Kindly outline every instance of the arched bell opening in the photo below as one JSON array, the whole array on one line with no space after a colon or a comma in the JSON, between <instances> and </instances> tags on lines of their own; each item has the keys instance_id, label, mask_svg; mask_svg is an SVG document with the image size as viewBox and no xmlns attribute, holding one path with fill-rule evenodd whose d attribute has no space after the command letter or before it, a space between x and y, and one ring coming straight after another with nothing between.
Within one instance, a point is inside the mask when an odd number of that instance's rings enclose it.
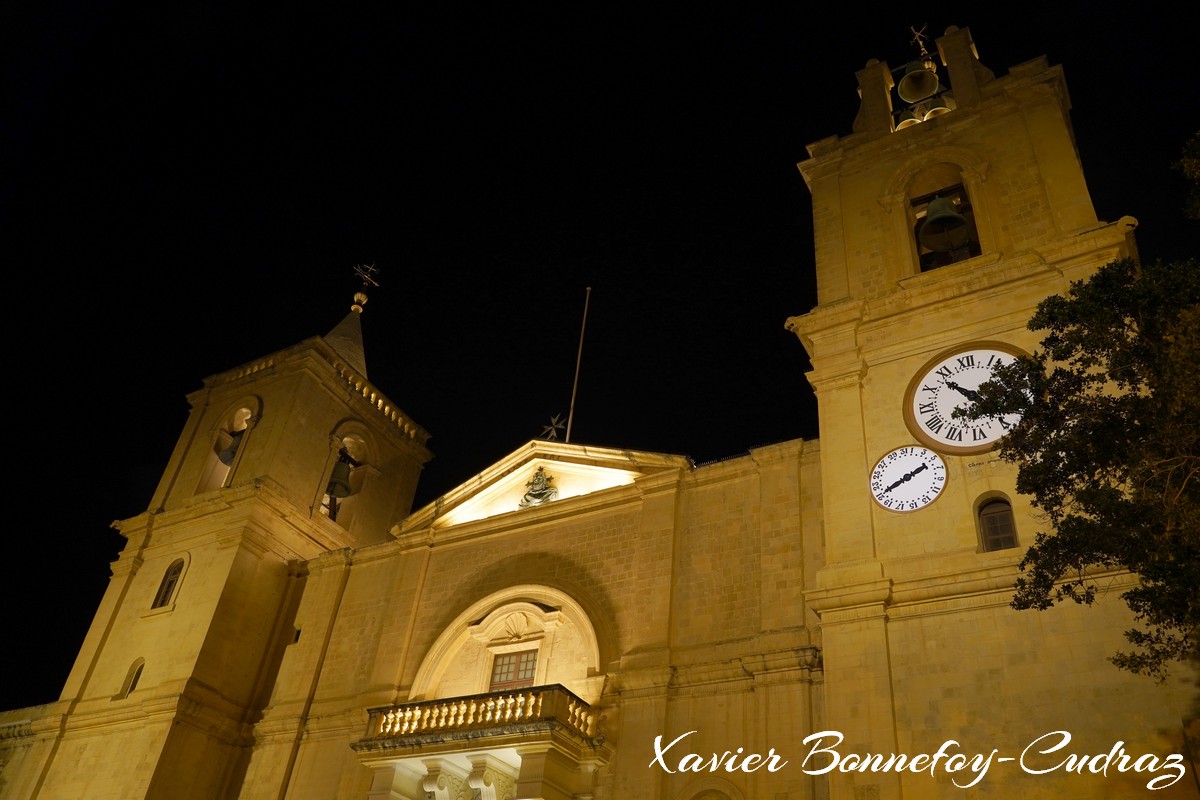
<instances>
[{"instance_id":1,"label":"arched bell opening","mask_svg":"<svg viewBox=\"0 0 1200 800\"><path fill-rule=\"evenodd\" d=\"M918 251L921 272L927 271L968 259L981 254L981 250L972 207L963 187L959 184L913 200L913 209L915 218L914 233Z\"/></svg>"},{"instance_id":2,"label":"arched bell opening","mask_svg":"<svg viewBox=\"0 0 1200 800\"><path fill-rule=\"evenodd\" d=\"M929 271L981 255L982 251L973 208L963 184L955 183L932 192L912 197L910 201L914 222L912 230L921 272Z\"/></svg>"},{"instance_id":3,"label":"arched bell opening","mask_svg":"<svg viewBox=\"0 0 1200 800\"><path fill-rule=\"evenodd\" d=\"M210 451L196 491L199 493L228 486L232 477L235 467L244 451L255 415L254 409L248 404L238 405L222 416L212 435Z\"/></svg>"},{"instance_id":4,"label":"arched bell opening","mask_svg":"<svg viewBox=\"0 0 1200 800\"><path fill-rule=\"evenodd\" d=\"M332 442L335 452L325 485L321 508L321 513L348 530L353 519L354 509L363 487L367 472L365 468L368 463L368 448L364 438L354 433L342 436L335 436Z\"/></svg>"}]
</instances>

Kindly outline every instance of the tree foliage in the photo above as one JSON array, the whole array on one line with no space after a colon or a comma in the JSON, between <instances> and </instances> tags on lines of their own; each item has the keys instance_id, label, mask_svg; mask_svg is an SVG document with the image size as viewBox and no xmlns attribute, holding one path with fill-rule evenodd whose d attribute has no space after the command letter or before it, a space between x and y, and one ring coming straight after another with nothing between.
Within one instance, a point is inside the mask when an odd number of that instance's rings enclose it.
<instances>
[{"instance_id":1,"label":"tree foliage","mask_svg":"<svg viewBox=\"0 0 1200 800\"><path fill-rule=\"evenodd\" d=\"M1191 219L1200 220L1200 131L1186 142L1182 156L1173 166L1177 170L1183 174L1193 185L1185 202L1184 210L1185 216Z\"/></svg>"},{"instance_id":2,"label":"tree foliage","mask_svg":"<svg viewBox=\"0 0 1200 800\"><path fill-rule=\"evenodd\" d=\"M1027 327L1046 332L1038 351L1005 367L980 388L980 399L966 413L970 418L1020 412L1022 421L1000 441L1000 458L1018 465L1017 490L1031 496L1047 524L1024 556L1012 606L1018 609L1045 609L1065 599L1090 605L1105 588L1113 570L1127 570L1139 576L1138 584L1121 595L1134 615L1135 627L1125 633L1132 648L1110 657L1117 667L1163 680L1171 662L1195 655L1200 627L1200 263L1194 260L1149 266L1122 259L1102 267L1090 280L1074 282L1066 295L1044 299Z\"/></svg>"}]
</instances>

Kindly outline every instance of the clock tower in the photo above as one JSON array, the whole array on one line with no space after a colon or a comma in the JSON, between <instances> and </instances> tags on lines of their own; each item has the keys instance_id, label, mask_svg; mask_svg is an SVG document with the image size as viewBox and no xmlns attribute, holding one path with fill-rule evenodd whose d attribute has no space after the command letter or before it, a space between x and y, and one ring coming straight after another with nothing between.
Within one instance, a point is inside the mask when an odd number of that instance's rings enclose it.
<instances>
[{"instance_id":1,"label":"clock tower","mask_svg":"<svg viewBox=\"0 0 1200 800\"><path fill-rule=\"evenodd\" d=\"M1026 498L1015 491L1015 467L998 459L994 446L1016 419L996 418L969 424L951 417L996 365L1035 348L1039 337L1025 328L1038 303L1115 258L1135 255L1133 218L1104 223L1096 218L1074 140L1063 70L1039 57L998 78L982 63L969 29L950 28L918 57L898 70L874 59L857 73L861 104L850 135L813 142L799 168L812 194L818 303L810 312L786 320L811 357L810 381L818 398L826 560L806 598L821 617L828 728L845 734L844 751L858 753L934 752L941 741L999 741L986 721L955 714L955 698L994 691L1008 642L1027 640L1030 620L1009 608L1018 562L1039 528ZM905 796L899 774L870 773L854 778L854 790L883 798ZM1033 726L1061 724L1031 702L1028 713ZM914 707L909 697L942 697L940 709ZM1079 697L1080 715L1102 714L1093 697ZM1101 644L1090 669L1113 671ZM849 782L835 782L835 796L856 797Z\"/></svg>"}]
</instances>

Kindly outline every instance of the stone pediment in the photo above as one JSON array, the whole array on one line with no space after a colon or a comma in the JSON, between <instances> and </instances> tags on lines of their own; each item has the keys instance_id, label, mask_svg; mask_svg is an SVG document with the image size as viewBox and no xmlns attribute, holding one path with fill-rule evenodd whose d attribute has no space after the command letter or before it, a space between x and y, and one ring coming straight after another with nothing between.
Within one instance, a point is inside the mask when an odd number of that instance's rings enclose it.
<instances>
[{"instance_id":1,"label":"stone pediment","mask_svg":"<svg viewBox=\"0 0 1200 800\"><path fill-rule=\"evenodd\" d=\"M406 518L393 529L393 535L400 536L415 530L450 527L502 515L520 512L526 513L578 497L632 484L651 475L691 469L692 465L688 457L562 443L546 440L534 440Z\"/></svg>"}]
</instances>

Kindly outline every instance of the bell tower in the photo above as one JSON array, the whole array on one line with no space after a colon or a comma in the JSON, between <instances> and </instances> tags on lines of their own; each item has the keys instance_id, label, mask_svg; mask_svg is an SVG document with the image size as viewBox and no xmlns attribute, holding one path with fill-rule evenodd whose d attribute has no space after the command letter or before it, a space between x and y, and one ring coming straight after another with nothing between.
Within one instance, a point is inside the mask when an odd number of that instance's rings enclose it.
<instances>
[{"instance_id":1,"label":"bell tower","mask_svg":"<svg viewBox=\"0 0 1200 800\"><path fill-rule=\"evenodd\" d=\"M430 459L426 434L368 381L360 323L373 270L360 268L363 284L347 316L330 332L208 378L188 398L190 414L146 513L114 524L128 541L112 569L112 578L57 706L60 724L53 755L31 796L84 798L100 787L124 797L213 798L237 791L253 740L252 730L267 702L285 649L304 634L293 623L306 583L305 562L324 553L385 541L389 527L409 511L422 465ZM151 762L149 767L131 765L130 758Z\"/></svg>"},{"instance_id":2,"label":"bell tower","mask_svg":"<svg viewBox=\"0 0 1200 800\"><path fill-rule=\"evenodd\" d=\"M942 740L999 741L987 722L958 716L911 707L907 698L985 691L988 672L1003 649L1005 641L1030 643L1029 620L1008 608L1018 561L1039 527L1026 498L1015 491L1015 467L998 460L994 447L1015 419L995 418L970 426L952 417L995 366L1036 347L1037 337L1025 327L1038 303L1115 258L1135 254L1134 220L1097 221L1074 140L1063 70L1039 57L998 78L981 62L969 29L950 27L929 50L918 34L919 55L897 71L874 59L857 73L861 103L851 134L813 142L799 168L812 194L818 303L810 312L786 320L810 356L819 412L826 562L806 597L821 616L828 728L844 733L843 751L858 753L934 752ZM860 790L885 799L901 796L901 776L870 773L835 785L835 794ZM1074 706L1081 717L1101 725L1105 711L1081 691ZM1081 669L1110 670L1102 644ZM948 613L955 614L954 643L947 646ZM930 717L941 727L926 731Z\"/></svg>"}]
</instances>

